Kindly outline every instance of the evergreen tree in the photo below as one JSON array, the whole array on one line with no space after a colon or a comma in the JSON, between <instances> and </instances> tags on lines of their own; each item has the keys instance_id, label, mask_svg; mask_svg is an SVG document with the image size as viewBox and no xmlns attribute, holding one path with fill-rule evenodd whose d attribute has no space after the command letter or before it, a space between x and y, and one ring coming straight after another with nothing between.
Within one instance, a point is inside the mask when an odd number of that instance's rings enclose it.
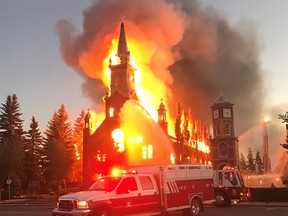
<instances>
[{"instance_id":1,"label":"evergreen tree","mask_svg":"<svg viewBox=\"0 0 288 216\"><path fill-rule=\"evenodd\" d=\"M255 169L256 171L253 155L253 153L250 147L248 148L247 161L247 168L251 173L255 173Z\"/></svg>"},{"instance_id":2,"label":"evergreen tree","mask_svg":"<svg viewBox=\"0 0 288 216\"><path fill-rule=\"evenodd\" d=\"M26 136L25 144L24 148L25 152L24 165L24 170L23 170L26 177L25 182L24 181L22 186L27 187L29 183L31 184L33 180L33 185L37 180L37 183L43 182L43 178L42 178L40 166L41 162L41 157L43 153L43 139L40 131L39 130L38 123L35 118L34 115L31 120L30 129L27 133Z\"/></svg>"},{"instance_id":3,"label":"evergreen tree","mask_svg":"<svg viewBox=\"0 0 288 216\"><path fill-rule=\"evenodd\" d=\"M188 128L189 122L188 123L188 118L185 112L184 111L183 120L183 129L182 131L183 141L185 145L189 145L188 142L189 144L190 136L190 132Z\"/></svg>"},{"instance_id":4,"label":"evergreen tree","mask_svg":"<svg viewBox=\"0 0 288 216\"><path fill-rule=\"evenodd\" d=\"M68 176L69 176L69 182L74 183L81 183L82 181L82 172L83 152L83 132L85 121L85 114L84 110L82 110L79 117L75 120L75 122L73 130L73 143L75 148L74 155L77 157L73 157L76 159L73 162L72 168L71 171Z\"/></svg>"},{"instance_id":5,"label":"evergreen tree","mask_svg":"<svg viewBox=\"0 0 288 216\"><path fill-rule=\"evenodd\" d=\"M240 170L246 170L247 168L246 162L244 156L242 152L241 151L240 157L240 161L239 166L240 164Z\"/></svg>"},{"instance_id":6,"label":"evergreen tree","mask_svg":"<svg viewBox=\"0 0 288 216\"><path fill-rule=\"evenodd\" d=\"M256 153L255 162L256 174L260 174L259 175L263 174L263 164L262 160L260 156L260 152L258 150Z\"/></svg>"},{"instance_id":7,"label":"evergreen tree","mask_svg":"<svg viewBox=\"0 0 288 216\"><path fill-rule=\"evenodd\" d=\"M23 140L24 131L23 128L23 121L21 118L22 113L20 111L20 106L16 94L12 94L14 95L8 95L5 104L2 103L0 118L0 141L14 139L15 137L19 138Z\"/></svg>"},{"instance_id":8,"label":"evergreen tree","mask_svg":"<svg viewBox=\"0 0 288 216\"><path fill-rule=\"evenodd\" d=\"M180 103L178 103L177 106L177 111L175 125L175 130L176 140L175 147L176 159L176 163L181 163L182 159L183 145L183 136L181 132L181 125L182 111L180 105Z\"/></svg>"},{"instance_id":9,"label":"evergreen tree","mask_svg":"<svg viewBox=\"0 0 288 216\"><path fill-rule=\"evenodd\" d=\"M12 180L11 187L11 195L18 193L20 193L21 183L20 178L23 176L22 171L22 161L24 152L23 151L24 134L23 125L23 121L21 118L22 113L20 111L20 107L17 96L14 94L7 96L6 103L2 103L1 111L0 116L0 188L7 185L3 182L8 178Z\"/></svg>"},{"instance_id":10,"label":"evergreen tree","mask_svg":"<svg viewBox=\"0 0 288 216\"><path fill-rule=\"evenodd\" d=\"M189 156L190 158L191 154L189 143L190 137L190 132L188 128L189 124L187 115L184 111L183 120L183 127L182 131L183 143L183 149L182 156L183 154L182 163L189 163L190 161Z\"/></svg>"},{"instance_id":11,"label":"evergreen tree","mask_svg":"<svg viewBox=\"0 0 288 216\"><path fill-rule=\"evenodd\" d=\"M68 122L69 118L65 108L64 104L62 104L59 110L53 114L52 119L48 123L47 128L45 132L46 137L44 139L44 165L43 163L45 177L47 181L51 181L56 180L58 186L61 182L65 182L65 178L69 172L71 168L75 155L74 154L74 148L72 134L72 128L70 123Z\"/></svg>"}]
</instances>

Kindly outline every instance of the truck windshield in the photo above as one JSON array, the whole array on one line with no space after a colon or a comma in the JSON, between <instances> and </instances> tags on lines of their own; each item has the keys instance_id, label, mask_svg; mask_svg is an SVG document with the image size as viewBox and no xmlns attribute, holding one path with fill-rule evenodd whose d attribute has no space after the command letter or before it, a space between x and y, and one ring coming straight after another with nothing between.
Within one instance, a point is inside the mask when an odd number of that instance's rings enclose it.
<instances>
[{"instance_id":1,"label":"truck windshield","mask_svg":"<svg viewBox=\"0 0 288 216\"><path fill-rule=\"evenodd\" d=\"M121 179L121 177L104 177L98 180L90 186L89 190L93 190L102 191L110 192L113 191L120 181Z\"/></svg>"},{"instance_id":2,"label":"truck windshield","mask_svg":"<svg viewBox=\"0 0 288 216\"><path fill-rule=\"evenodd\" d=\"M241 186L244 187L244 184L243 179L240 173L238 172L236 172Z\"/></svg>"}]
</instances>

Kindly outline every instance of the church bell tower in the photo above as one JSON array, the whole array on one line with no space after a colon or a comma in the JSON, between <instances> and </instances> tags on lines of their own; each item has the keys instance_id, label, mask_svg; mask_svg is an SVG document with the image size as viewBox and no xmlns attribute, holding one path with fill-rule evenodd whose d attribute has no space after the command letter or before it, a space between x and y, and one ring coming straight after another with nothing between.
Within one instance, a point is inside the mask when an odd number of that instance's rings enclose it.
<instances>
[{"instance_id":1,"label":"church bell tower","mask_svg":"<svg viewBox=\"0 0 288 216\"><path fill-rule=\"evenodd\" d=\"M106 117L118 117L120 110L125 102L130 99L137 99L134 83L135 82L134 77L135 68L130 65L130 52L128 49L124 26L123 21L121 24L118 45L117 53L116 57L118 58L118 62L113 65L111 59L109 67L111 71L111 79L110 92L106 95L105 99L106 103Z\"/></svg>"},{"instance_id":2,"label":"church bell tower","mask_svg":"<svg viewBox=\"0 0 288 216\"><path fill-rule=\"evenodd\" d=\"M91 146L90 139L92 131L92 125L90 111L88 110L84 120L83 139L83 156L82 161L83 159L82 172L83 173L82 176L83 186L88 187L90 183L89 179L92 174L91 173L91 169L89 161L91 156Z\"/></svg>"},{"instance_id":3,"label":"church bell tower","mask_svg":"<svg viewBox=\"0 0 288 216\"><path fill-rule=\"evenodd\" d=\"M239 165L239 156L238 143L238 139L235 135L234 124L234 119L233 104L229 103L223 96L220 96L215 103L211 106L212 112L213 134L214 135L211 139L211 156L213 167L213 169L221 169L225 166L234 166L234 167Z\"/></svg>"},{"instance_id":4,"label":"church bell tower","mask_svg":"<svg viewBox=\"0 0 288 216\"><path fill-rule=\"evenodd\" d=\"M168 123L166 119L166 108L164 104L163 103L162 101L159 106L158 113L158 123L159 125L162 129L164 133L168 135Z\"/></svg>"}]
</instances>

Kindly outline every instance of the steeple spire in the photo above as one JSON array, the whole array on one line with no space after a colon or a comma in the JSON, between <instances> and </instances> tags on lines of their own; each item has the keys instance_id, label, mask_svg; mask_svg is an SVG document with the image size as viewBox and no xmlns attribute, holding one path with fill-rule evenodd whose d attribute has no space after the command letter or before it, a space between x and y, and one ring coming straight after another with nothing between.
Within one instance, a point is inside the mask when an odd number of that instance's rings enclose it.
<instances>
[{"instance_id":1,"label":"steeple spire","mask_svg":"<svg viewBox=\"0 0 288 216\"><path fill-rule=\"evenodd\" d=\"M121 25L120 34L118 44L118 49L117 54L120 59L121 63L125 63L129 62L130 56L130 51L129 53L128 48L126 38L124 26L124 24L122 21Z\"/></svg>"}]
</instances>

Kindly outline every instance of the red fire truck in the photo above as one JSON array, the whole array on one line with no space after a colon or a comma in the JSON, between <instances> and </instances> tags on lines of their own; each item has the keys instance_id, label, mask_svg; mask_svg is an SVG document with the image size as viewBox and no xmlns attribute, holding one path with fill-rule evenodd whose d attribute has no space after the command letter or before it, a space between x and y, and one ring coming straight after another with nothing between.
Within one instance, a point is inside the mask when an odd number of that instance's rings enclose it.
<instances>
[{"instance_id":1,"label":"red fire truck","mask_svg":"<svg viewBox=\"0 0 288 216\"><path fill-rule=\"evenodd\" d=\"M203 210L203 203L215 202L213 170L211 165L201 165L183 164L181 165L138 166L136 167L130 167L124 171L119 175L106 176L99 179L91 186L89 190L64 195L59 198L57 205L52 214L54 216L109 216L132 215L156 215L182 209L185 215L199 215Z\"/></svg>"},{"instance_id":2,"label":"red fire truck","mask_svg":"<svg viewBox=\"0 0 288 216\"><path fill-rule=\"evenodd\" d=\"M215 197L215 205L219 207L223 207L228 206L233 202L237 202L248 201L251 197L251 195L249 189L244 186L243 180L240 173L236 168L232 167L224 167L223 170L219 170L215 171L214 175Z\"/></svg>"}]
</instances>

